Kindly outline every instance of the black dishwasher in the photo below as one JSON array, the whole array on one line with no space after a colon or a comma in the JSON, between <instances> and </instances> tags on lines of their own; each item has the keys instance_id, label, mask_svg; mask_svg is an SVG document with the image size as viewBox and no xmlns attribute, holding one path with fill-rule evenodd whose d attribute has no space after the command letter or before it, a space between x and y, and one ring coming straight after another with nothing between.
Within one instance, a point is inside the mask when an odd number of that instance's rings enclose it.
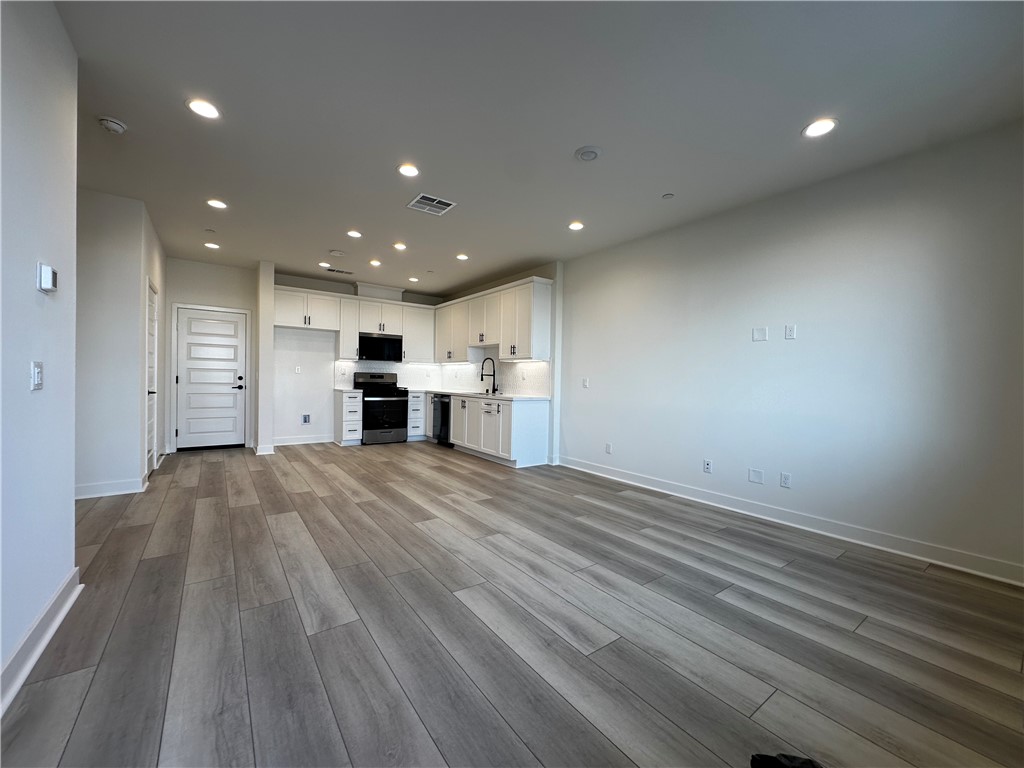
<instances>
[{"instance_id":1,"label":"black dishwasher","mask_svg":"<svg viewBox=\"0 0 1024 768\"><path fill-rule=\"evenodd\" d=\"M450 438L450 413L451 395L435 394L431 396L432 408L432 428L430 437L440 445L453 447Z\"/></svg>"}]
</instances>

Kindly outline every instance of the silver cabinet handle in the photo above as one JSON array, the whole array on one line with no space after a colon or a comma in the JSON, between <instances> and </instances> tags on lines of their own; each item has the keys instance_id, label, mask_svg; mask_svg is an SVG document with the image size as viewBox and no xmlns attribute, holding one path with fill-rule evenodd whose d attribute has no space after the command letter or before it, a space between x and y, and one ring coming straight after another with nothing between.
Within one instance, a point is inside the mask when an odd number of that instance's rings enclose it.
<instances>
[{"instance_id":1,"label":"silver cabinet handle","mask_svg":"<svg viewBox=\"0 0 1024 768\"><path fill-rule=\"evenodd\" d=\"M501 412L501 406L500 402L497 406L497 413L500 414Z\"/></svg>"}]
</instances>

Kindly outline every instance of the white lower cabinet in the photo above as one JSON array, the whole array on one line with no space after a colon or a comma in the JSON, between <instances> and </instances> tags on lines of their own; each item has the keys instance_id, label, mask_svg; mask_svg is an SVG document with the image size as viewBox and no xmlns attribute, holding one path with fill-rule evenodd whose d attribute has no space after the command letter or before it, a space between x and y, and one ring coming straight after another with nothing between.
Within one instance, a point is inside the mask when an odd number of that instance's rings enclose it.
<instances>
[{"instance_id":1,"label":"white lower cabinet","mask_svg":"<svg viewBox=\"0 0 1024 768\"><path fill-rule=\"evenodd\" d=\"M454 444L484 455L506 460L518 467L547 464L549 400L521 400L517 401L497 400L481 397L452 395L450 439Z\"/></svg>"},{"instance_id":2,"label":"white lower cabinet","mask_svg":"<svg viewBox=\"0 0 1024 768\"><path fill-rule=\"evenodd\" d=\"M349 444L362 441L362 390L335 390L335 442L341 444Z\"/></svg>"},{"instance_id":3,"label":"white lower cabinet","mask_svg":"<svg viewBox=\"0 0 1024 768\"><path fill-rule=\"evenodd\" d=\"M408 418L407 435L409 440L419 440L424 438L427 434L426 427L426 417L428 409L426 403L426 396L424 392L408 392Z\"/></svg>"}]
</instances>

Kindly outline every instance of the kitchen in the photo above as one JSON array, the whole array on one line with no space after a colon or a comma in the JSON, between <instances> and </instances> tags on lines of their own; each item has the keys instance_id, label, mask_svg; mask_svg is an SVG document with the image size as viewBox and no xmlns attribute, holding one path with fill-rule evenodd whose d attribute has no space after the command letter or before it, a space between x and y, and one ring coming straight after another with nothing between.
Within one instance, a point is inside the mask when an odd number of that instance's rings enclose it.
<instances>
[{"instance_id":1,"label":"kitchen","mask_svg":"<svg viewBox=\"0 0 1024 768\"><path fill-rule=\"evenodd\" d=\"M430 439L516 468L549 463L552 402L551 359L553 280L533 275L431 307L400 301L403 291L359 283L358 297L275 286L275 369L275 423L282 432L274 434L277 444L332 441L344 446ZM333 376L333 401L324 402L323 381L329 367ZM295 382L304 370L316 374L318 384L299 387ZM297 352L315 334L322 336L317 351ZM336 347L336 359L328 361L330 343ZM333 423L333 434L323 431Z\"/></svg>"}]
</instances>

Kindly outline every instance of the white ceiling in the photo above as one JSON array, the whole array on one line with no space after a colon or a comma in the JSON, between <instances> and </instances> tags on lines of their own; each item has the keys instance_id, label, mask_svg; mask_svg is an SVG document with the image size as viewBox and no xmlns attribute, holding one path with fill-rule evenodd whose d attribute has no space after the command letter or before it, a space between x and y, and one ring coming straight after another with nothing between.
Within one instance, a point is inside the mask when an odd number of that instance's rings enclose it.
<instances>
[{"instance_id":1,"label":"white ceiling","mask_svg":"<svg viewBox=\"0 0 1024 768\"><path fill-rule=\"evenodd\" d=\"M355 273L351 278L440 295L555 259L571 258L748 201L1022 116L1022 5L1018 3L273 3L73 3L57 6L80 59L80 185L145 200L168 256L246 266L268 259L287 273L332 278L315 265L324 259ZM404 208L420 192L459 203L441 219ZM839 117L839 130L814 142L799 137L802 126L821 114ZM201 120L183 106L187 98L207 98L222 110L220 121ZM120 138L97 126L97 115L115 115L130 126ZM605 153L592 164L573 159L575 148L597 144ZM394 169L407 160L420 166L421 176L408 180ZM205 206L211 196L231 204L222 213ZM587 223L580 233L566 229L576 217ZM390 247L397 239L410 245L403 255ZM211 238L223 246L217 253L202 247ZM345 236L350 227L364 232L358 241ZM347 253L341 260L326 256L334 247ZM375 255L385 263L377 270L367 264Z\"/></svg>"}]
</instances>

